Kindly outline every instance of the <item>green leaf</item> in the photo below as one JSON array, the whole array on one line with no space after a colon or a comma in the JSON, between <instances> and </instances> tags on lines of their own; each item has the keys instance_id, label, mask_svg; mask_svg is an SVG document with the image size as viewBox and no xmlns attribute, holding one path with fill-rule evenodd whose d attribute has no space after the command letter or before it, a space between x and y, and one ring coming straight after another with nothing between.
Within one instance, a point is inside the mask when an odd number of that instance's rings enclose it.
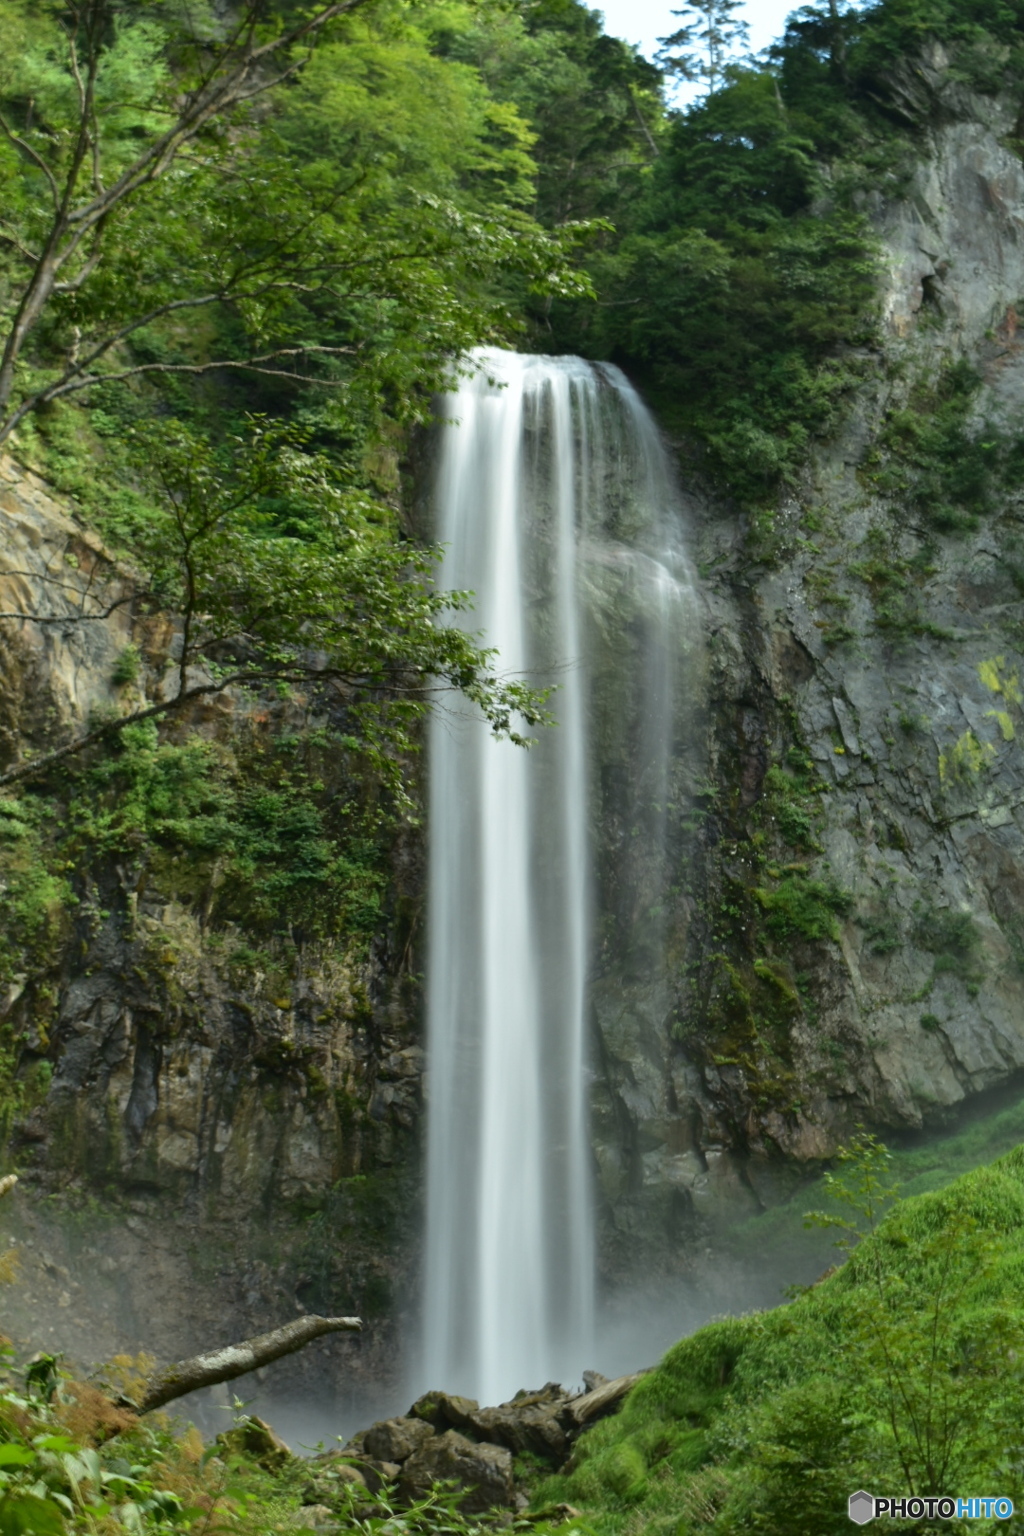
<instances>
[{"instance_id":1,"label":"green leaf","mask_svg":"<svg viewBox=\"0 0 1024 1536\"><path fill-rule=\"evenodd\" d=\"M0 1466L22 1466L32 1464L36 1459L36 1452L29 1447L11 1443L0 1445Z\"/></svg>"},{"instance_id":2,"label":"green leaf","mask_svg":"<svg viewBox=\"0 0 1024 1536\"><path fill-rule=\"evenodd\" d=\"M11 1493L0 1499L0 1536L64 1536L65 1526L59 1508L52 1500L27 1493Z\"/></svg>"}]
</instances>

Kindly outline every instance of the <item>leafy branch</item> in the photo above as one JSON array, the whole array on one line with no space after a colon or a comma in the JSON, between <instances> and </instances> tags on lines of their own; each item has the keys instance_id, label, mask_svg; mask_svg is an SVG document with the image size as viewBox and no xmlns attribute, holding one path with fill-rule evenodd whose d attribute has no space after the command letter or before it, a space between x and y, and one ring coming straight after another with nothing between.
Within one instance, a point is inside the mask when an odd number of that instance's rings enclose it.
<instances>
[{"instance_id":1,"label":"leafy branch","mask_svg":"<svg viewBox=\"0 0 1024 1536\"><path fill-rule=\"evenodd\" d=\"M449 621L453 614L470 606L470 594L444 591L432 582L439 551L397 543L378 503L339 488L331 464L305 450L301 433L253 419L250 434L230 443L230 461L184 431L155 433L143 440L152 460L157 504L134 530L133 549L150 575L132 589L136 609L159 608L176 614L180 643L173 684L159 682L167 695L89 729L77 738L0 774L0 786L35 776L138 723L179 712L202 698L233 688L291 687L344 693L349 709L378 716L374 732L387 749L406 746L406 719L443 691L457 690L477 704L494 734L526 746L523 730L545 722L544 696L521 680L503 678L494 670L493 655ZM388 710L400 703L402 710L389 725ZM85 614L64 618L71 623L95 616Z\"/></svg>"},{"instance_id":2,"label":"leafy branch","mask_svg":"<svg viewBox=\"0 0 1024 1536\"><path fill-rule=\"evenodd\" d=\"M68 8L71 18L65 30L67 67L76 87L77 109L69 134L70 150L54 164L1 114L0 133L46 180L53 212L41 232L37 256L20 234L13 237L17 249L31 261L31 270L18 298L0 358L0 445L6 440L22 418L63 391L80 370L72 363L57 384L30 394L17 410L11 410L18 368L26 345L55 295L80 291L104 260L104 233L110 217L161 179L212 124L225 121L235 109L287 82L301 69L309 54L296 51L300 44L310 45L330 23L366 4L368 0L341 0L317 7L312 15L260 42L262 7L252 0L243 5L233 28L220 45L207 50L208 60L195 83L179 98L172 122L123 165L115 164L111 182L106 182L105 141L96 104L97 84L108 47L108 39L121 8L114 0L80 0ZM61 278L81 256L82 264L72 276Z\"/></svg>"}]
</instances>

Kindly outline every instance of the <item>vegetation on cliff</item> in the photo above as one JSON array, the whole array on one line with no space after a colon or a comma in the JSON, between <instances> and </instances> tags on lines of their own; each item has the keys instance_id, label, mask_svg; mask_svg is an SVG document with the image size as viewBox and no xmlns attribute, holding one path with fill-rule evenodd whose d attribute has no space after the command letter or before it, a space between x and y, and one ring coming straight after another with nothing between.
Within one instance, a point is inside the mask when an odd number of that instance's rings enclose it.
<instances>
[{"instance_id":1,"label":"vegetation on cliff","mask_svg":"<svg viewBox=\"0 0 1024 1536\"><path fill-rule=\"evenodd\" d=\"M711 476L746 508L769 513L782 487L793 484L810 445L837 423L854 387L880 365L877 330L878 252L868 219L886 197L898 196L931 127L929 87L915 60L924 44L944 43L952 50L954 79L976 91L1019 97L1024 20L1020 5L954 0L942 5L884 0L867 6L814 5L795 10L783 38L762 61L725 64L717 87L685 113L667 114L657 130L657 151L641 180L608 210L615 224L586 257L598 303L554 302L552 346L616 359L644 381L664 421L695 449ZM922 505L941 530L969 526L990 495L997 463L1011 448L964 426L970 370L928 385L894 424L889 446Z\"/></svg>"}]
</instances>

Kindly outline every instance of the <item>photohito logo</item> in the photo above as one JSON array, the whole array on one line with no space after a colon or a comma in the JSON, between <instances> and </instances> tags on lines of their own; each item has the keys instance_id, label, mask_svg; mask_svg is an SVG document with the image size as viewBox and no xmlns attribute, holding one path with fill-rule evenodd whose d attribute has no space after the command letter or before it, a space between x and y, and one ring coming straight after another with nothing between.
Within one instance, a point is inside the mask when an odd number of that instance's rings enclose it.
<instances>
[{"instance_id":1,"label":"photohito logo","mask_svg":"<svg viewBox=\"0 0 1024 1536\"><path fill-rule=\"evenodd\" d=\"M848 1511L850 1520L861 1526L878 1517L919 1519L923 1518L948 1520L965 1518L1006 1520L1012 1517L1014 1510L1013 1502L1010 1498L993 1496L962 1498L929 1496L923 1497L887 1498L874 1496L862 1489L849 1496Z\"/></svg>"}]
</instances>

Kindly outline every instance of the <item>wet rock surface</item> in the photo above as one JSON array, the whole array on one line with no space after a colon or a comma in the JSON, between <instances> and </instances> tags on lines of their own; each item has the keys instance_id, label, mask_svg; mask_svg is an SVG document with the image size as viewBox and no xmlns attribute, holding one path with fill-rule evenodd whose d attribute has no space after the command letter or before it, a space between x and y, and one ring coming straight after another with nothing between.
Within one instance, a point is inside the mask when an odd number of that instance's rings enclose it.
<instances>
[{"instance_id":1,"label":"wet rock surface","mask_svg":"<svg viewBox=\"0 0 1024 1536\"><path fill-rule=\"evenodd\" d=\"M45 1345L87 1365L140 1349L169 1360L280 1324L298 1311L346 1311L369 1317L361 1345L309 1352L277 1367L268 1380L283 1394L315 1384L330 1405L338 1375L385 1389L397 1365L392 1298L414 1256L415 1127L421 1104L422 1057L414 1009L408 1006L409 930L386 927L358 957L325 945L283 950L238 931L210 931L201 901L188 907L162 893L160 880L123 857L110 857L70 871L74 898L37 971L0 986L0 1022L19 1042L21 1080L47 1087L27 1094L11 1140L24 1179L9 1213L9 1231L23 1241L28 1281L10 1297L8 1331L29 1342L45 1312ZM179 637L171 617L134 610L135 574L74 518L74 507L6 456L0 456L0 771L75 738L100 711L124 713L174 695ZM214 697L172 727L180 741L193 734L226 750L261 706L230 693ZM422 876L413 844L398 853L395 893L408 888L410 911ZM331 1217L350 1234L342 1248L307 1224L308 1211L334 1201ZM275 722L301 730L304 718L299 702L269 703ZM131 642L140 657L136 681L117 682L117 662ZM75 1210L102 1196L87 1224ZM366 1179L376 1179L372 1204L361 1193Z\"/></svg>"}]
</instances>

